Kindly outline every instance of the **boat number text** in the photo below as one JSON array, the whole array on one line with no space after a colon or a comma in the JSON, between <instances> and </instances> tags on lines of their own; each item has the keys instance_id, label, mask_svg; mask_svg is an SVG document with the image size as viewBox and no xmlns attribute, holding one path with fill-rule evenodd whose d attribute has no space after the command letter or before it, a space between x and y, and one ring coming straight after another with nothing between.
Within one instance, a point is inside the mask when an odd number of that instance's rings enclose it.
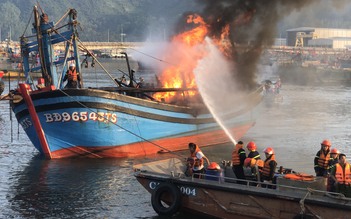
<instances>
[{"instance_id":1,"label":"boat number text","mask_svg":"<svg viewBox=\"0 0 351 219\"><path fill-rule=\"evenodd\" d=\"M185 186L178 186L178 187L180 190L182 194L190 196L196 196L196 189L194 188L189 187ZM149 184L150 189L154 190L160 183L159 182L155 182L151 181Z\"/></svg>"},{"instance_id":2,"label":"boat number text","mask_svg":"<svg viewBox=\"0 0 351 219\"><path fill-rule=\"evenodd\" d=\"M21 121L20 122L20 123L24 130L25 129L26 129L30 127L31 125L32 127L32 123L30 119L28 118L26 118Z\"/></svg>"},{"instance_id":3,"label":"boat number text","mask_svg":"<svg viewBox=\"0 0 351 219\"><path fill-rule=\"evenodd\" d=\"M60 122L77 121L75 122L91 120L96 121L108 123L109 122L117 124L117 116L115 113L111 113L97 112L99 113L91 112L74 112L72 113L64 112L62 113L50 113L44 114L47 123L56 122Z\"/></svg>"}]
</instances>

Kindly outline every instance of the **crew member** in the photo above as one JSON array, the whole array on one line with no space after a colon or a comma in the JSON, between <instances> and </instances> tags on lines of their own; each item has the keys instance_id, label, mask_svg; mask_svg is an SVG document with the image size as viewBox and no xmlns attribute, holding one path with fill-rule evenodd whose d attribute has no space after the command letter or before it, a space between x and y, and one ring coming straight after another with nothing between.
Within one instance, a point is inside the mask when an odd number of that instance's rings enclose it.
<instances>
[{"instance_id":1,"label":"crew member","mask_svg":"<svg viewBox=\"0 0 351 219\"><path fill-rule=\"evenodd\" d=\"M261 173L261 180L262 182L266 181L271 183L275 183L274 178L275 171L277 166L277 161L276 163L274 151L271 147L267 147L264 151L266 159L265 158L263 170L262 168ZM267 187L271 188L270 186Z\"/></svg>"},{"instance_id":2,"label":"crew member","mask_svg":"<svg viewBox=\"0 0 351 219\"><path fill-rule=\"evenodd\" d=\"M328 140L323 140L323 141L321 144L321 148L317 153L314 160L314 167L316 175L317 176L322 176L327 177L328 173L330 158L330 152L331 142Z\"/></svg>"},{"instance_id":3,"label":"crew member","mask_svg":"<svg viewBox=\"0 0 351 219\"><path fill-rule=\"evenodd\" d=\"M344 194L347 197L351 197L351 168L350 164L346 161L346 155L341 153L339 156L339 161L332 170L331 173L331 177L334 179L335 183L335 188L336 192Z\"/></svg>"},{"instance_id":4,"label":"crew member","mask_svg":"<svg viewBox=\"0 0 351 219\"><path fill-rule=\"evenodd\" d=\"M259 169L263 167L263 162L258 162L256 161L261 161L261 158L259 152L257 151L257 147L255 143L256 142L251 141L247 144L247 148L249 152L249 153L246 160L248 160L247 162L250 166L253 179L257 181L260 181ZM249 161L251 162L248 162Z\"/></svg>"},{"instance_id":5,"label":"crew member","mask_svg":"<svg viewBox=\"0 0 351 219\"><path fill-rule=\"evenodd\" d=\"M243 168L244 162L246 158L246 153L244 149L243 148L243 143L244 142L240 141L235 145L235 147L232 153L232 168L236 178L245 180L245 176ZM240 181L237 183L244 184L246 183L242 181Z\"/></svg>"},{"instance_id":6,"label":"crew member","mask_svg":"<svg viewBox=\"0 0 351 219\"><path fill-rule=\"evenodd\" d=\"M81 81L79 72L76 71L76 68L74 63L71 63L68 70L67 71L64 77L63 82L68 81L65 87L66 88L77 88L77 87L81 88L81 84L80 81Z\"/></svg>"},{"instance_id":7,"label":"crew member","mask_svg":"<svg viewBox=\"0 0 351 219\"><path fill-rule=\"evenodd\" d=\"M334 148L332 148L330 152L329 168L329 173L333 167L338 163L338 157L340 153L338 149Z\"/></svg>"},{"instance_id":8,"label":"crew member","mask_svg":"<svg viewBox=\"0 0 351 219\"><path fill-rule=\"evenodd\" d=\"M201 175L205 173L204 163L204 159L206 162L208 166L210 163L209 159L205 156L198 146L194 143L189 143L188 147L189 147L190 152L190 156L188 159L188 167L190 171L194 174L194 178L202 178Z\"/></svg>"},{"instance_id":9,"label":"crew member","mask_svg":"<svg viewBox=\"0 0 351 219\"><path fill-rule=\"evenodd\" d=\"M330 152L330 156L329 167L328 172L330 173L332 169L333 169L338 162L338 157L340 153L337 148L332 148ZM334 186L335 182L332 176L330 175L329 175L327 183L327 191L331 192L335 192L335 188Z\"/></svg>"},{"instance_id":10,"label":"crew member","mask_svg":"<svg viewBox=\"0 0 351 219\"><path fill-rule=\"evenodd\" d=\"M252 141L247 144L247 148L249 151L248 158L252 158L257 160L261 159L260 156L259 152L257 151L255 150L257 150L257 146L256 146L255 142Z\"/></svg>"}]
</instances>

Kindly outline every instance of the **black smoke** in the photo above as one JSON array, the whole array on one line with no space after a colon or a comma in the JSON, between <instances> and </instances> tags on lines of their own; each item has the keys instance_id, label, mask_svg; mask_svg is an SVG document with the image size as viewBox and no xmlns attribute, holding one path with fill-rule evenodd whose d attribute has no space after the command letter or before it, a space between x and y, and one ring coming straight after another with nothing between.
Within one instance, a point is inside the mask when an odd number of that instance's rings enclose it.
<instances>
[{"instance_id":1,"label":"black smoke","mask_svg":"<svg viewBox=\"0 0 351 219\"><path fill-rule=\"evenodd\" d=\"M233 76L238 81L242 88L252 88L256 87L255 76L258 61L264 48L273 44L276 31L277 24L283 17L288 15L293 12L321 0L197 0L201 7L201 11L196 11L185 14L184 18L180 21L183 25L178 26L178 32L184 30L184 23L185 16L194 13L201 15L209 26L210 30L209 37L219 39L223 29L226 25L230 26L229 40L233 50L229 57L234 62L236 67Z\"/></svg>"}]
</instances>

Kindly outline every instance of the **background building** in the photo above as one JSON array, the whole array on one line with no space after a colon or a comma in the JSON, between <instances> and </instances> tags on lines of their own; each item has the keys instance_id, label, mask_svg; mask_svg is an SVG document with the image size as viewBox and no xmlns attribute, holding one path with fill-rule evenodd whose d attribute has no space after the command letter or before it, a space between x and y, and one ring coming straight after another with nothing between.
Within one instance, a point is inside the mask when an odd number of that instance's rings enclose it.
<instances>
[{"instance_id":1,"label":"background building","mask_svg":"<svg viewBox=\"0 0 351 219\"><path fill-rule=\"evenodd\" d=\"M337 29L325 28L303 27L296 28L287 30L287 43L286 41L287 46L298 47L320 47L338 49L347 49L351 47L351 29Z\"/></svg>"}]
</instances>

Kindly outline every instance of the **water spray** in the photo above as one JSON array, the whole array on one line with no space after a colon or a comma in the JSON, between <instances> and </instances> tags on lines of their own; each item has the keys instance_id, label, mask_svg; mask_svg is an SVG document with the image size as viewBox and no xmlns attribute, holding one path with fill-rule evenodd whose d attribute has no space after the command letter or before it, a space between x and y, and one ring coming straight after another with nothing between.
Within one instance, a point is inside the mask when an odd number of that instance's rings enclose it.
<instances>
[{"instance_id":1,"label":"water spray","mask_svg":"<svg viewBox=\"0 0 351 219\"><path fill-rule=\"evenodd\" d=\"M230 71L230 65L224 58L216 46L214 46L210 38L206 37L205 39L209 52L208 56L199 61L198 65L194 71L195 75L195 79L200 93L206 106L216 121L224 131L231 141L236 145L237 143L234 137L225 125L223 120L220 118L219 113L216 109L219 108L214 97L210 96L210 93L216 96L221 96L219 90L224 91L226 94L231 93L222 85L228 85L228 87L233 87L232 79L226 77ZM211 88L212 92L208 92ZM217 82L218 84L214 83Z\"/></svg>"}]
</instances>

